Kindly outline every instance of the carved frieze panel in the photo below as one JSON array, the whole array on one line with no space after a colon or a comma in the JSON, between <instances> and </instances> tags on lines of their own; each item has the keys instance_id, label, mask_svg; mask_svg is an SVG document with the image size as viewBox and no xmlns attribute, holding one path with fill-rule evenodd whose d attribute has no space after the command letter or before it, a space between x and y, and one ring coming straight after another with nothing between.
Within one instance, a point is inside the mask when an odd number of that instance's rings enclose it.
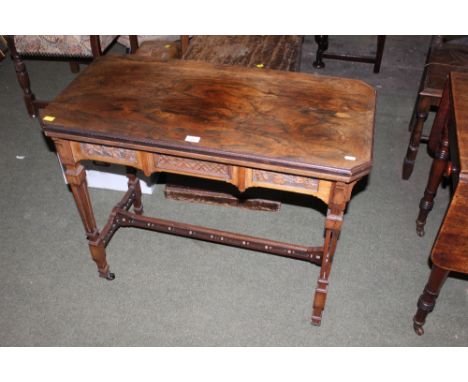
<instances>
[{"instance_id":1,"label":"carved frieze panel","mask_svg":"<svg viewBox=\"0 0 468 382\"><path fill-rule=\"evenodd\" d=\"M262 170L253 170L253 183L260 184L268 184L287 187L307 189L315 192L318 191L318 187L319 183L318 179L304 177L300 176L285 174Z\"/></svg>"},{"instance_id":2,"label":"carved frieze panel","mask_svg":"<svg viewBox=\"0 0 468 382\"><path fill-rule=\"evenodd\" d=\"M111 147L103 145L99 145L86 143L80 143L80 148L83 153L92 156L98 156L106 158L112 158L123 161L135 163L137 162L136 151L121 148Z\"/></svg>"},{"instance_id":3,"label":"carved frieze panel","mask_svg":"<svg viewBox=\"0 0 468 382\"><path fill-rule=\"evenodd\" d=\"M223 164L198 160L165 155L157 155L155 158L155 166L159 169L178 173L198 175L222 179L230 179L230 166Z\"/></svg>"}]
</instances>

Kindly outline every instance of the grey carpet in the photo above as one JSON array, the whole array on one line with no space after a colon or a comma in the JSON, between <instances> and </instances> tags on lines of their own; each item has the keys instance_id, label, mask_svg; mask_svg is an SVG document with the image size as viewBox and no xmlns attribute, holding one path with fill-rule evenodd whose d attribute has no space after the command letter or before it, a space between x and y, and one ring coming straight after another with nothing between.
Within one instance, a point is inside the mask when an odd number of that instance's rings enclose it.
<instances>
[{"instance_id":1,"label":"grey carpet","mask_svg":"<svg viewBox=\"0 0 468 382\"><path fill-rule=\"evenodd\" d=\"M316 47L312 36L305 39L301 70L319 75L342 76L364 80L377 88L378 96L373 170L368 180L358 187L348 208L332 271L328 299L321 328L310 326L311 303L319 268L308 263L166 235L131 229L121 229L108 247L108 260L117 278L112 283L99 278L88 251L82 226L71 195L64 183L55 155L48 149L37 121L28 118L10 58L0 62L0 212L0 346L7 346L390 346L468 346L468 282L461 277L449 277L435 310L429 317L424 337L416 336L411 326L417 300L429 276L428 255L449 200L449 188L441 189L427 225L426 237L416 236L414 222L431 161L422 145L413 176L409 181L401 181L401 165L409 137L407 130L429 43L429 37L388 36L381 72L375 75L368 64L326 60L326 68L317 72L312 66ZM233 208L201 205L165 200L161 184L154 195L143 197L147 214L300 243L318 244L322 241L323 207L308 198L287 199L279 213L255 212ZM34 91L40 98L53 97L74 77L65 63L28 61ZM375 37L338 37L330 38L330 51L366 52L375 50ZM91 189L98 224L103 224L111 208L122 197L120 192ZM311 210L309 203L320 208Z\"/></svg>"}]
</instances>

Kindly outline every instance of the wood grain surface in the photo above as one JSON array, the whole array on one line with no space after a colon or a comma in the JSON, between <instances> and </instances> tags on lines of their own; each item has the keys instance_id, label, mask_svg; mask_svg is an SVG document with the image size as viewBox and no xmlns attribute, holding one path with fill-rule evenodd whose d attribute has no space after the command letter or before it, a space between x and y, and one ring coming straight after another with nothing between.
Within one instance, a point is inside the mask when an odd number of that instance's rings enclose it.
<instances>
[{"instance_id":1,"label":"wood grain surface","mask_svg":"<svg viewBox=\"0 0 468 382\"><path fill-rule=\"evenodd\" d=\"M295 71L299 68L303 36L291 35L276 35L256 36L252 35L234 36L221 35L223 36L209 35L211 36L194 36L191 40L188 48L186 52L183 56L183 60L194 60L222 64L237 65L251 67L255 67L259 66L270 69L290 71Z\"/></svg>"},{"instance_id":2,"label":"wood grain surface","mask_svg":"<svg viewBox=\"0 0 468 382\"><path fill-rule=\"evenodd\" d=\"M431 256L433 263L444 269L459 272L468 273L468 73L454 73L451 73L451 90L452 110L454 118L454 129L456 142L457 152L451 152L452 156L457 156L450 160L459 167L455 175L458 179L453 196L437 237L433 247Z\"/></svg>"},{"instance_id":3,"label":"wood grain surface","mask_svg":"<svg viewBox=\"0 0 468 382\"><path fill-rule=\"evenodd\" d=\"M349 182L368 173L371 167L375 105L375 90L361 81L271 70L235 67L188 61L159 62L146 57L118 56L107 55L98 59L78 76L45 110L43 115L53 117L52 121L43 120L43 127L47 136L83 138L90 142L111 142L140 145L146 150L156 152L160 147L188 157L196 154L209 156L214 162L218 157L250 163L254 168L256 163L268 164L273 172L276 167L300 169L313 176L320 175L324 178ZM186 142L187 135L201 137L198 143Z\"/></svg>"}]
</instances>

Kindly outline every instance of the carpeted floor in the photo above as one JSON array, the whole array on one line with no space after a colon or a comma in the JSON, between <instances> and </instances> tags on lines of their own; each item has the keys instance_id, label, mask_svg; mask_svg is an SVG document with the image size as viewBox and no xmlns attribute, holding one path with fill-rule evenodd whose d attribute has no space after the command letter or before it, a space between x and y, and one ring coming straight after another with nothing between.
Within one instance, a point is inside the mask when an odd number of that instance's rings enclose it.
<instances>
[{"instance_id":1,"label":"carpeted floor","mask_svg":"<svg viewBox=\"0 0 468 382\"><path fill-rule=\"evenodd\" d=\"M0 212L0 346L380 346L468 346L468 281L462 277L449 277L434 312L429 316L424 337L413 333L412 322L417 300L429 276L428 255L449 200L449 188L440 190L423 239L416 235L414 223L431 162L423 145L410 181L401 180L401 166L409 138L407 127L415 100L429 42L429 36L388 36L380 75L374 74L369 64L326 60L326 68L317 72L312 66L316 47L312 37L307 37L304 45L301 70L319 75L343 76L364 80L377 88L378 96L373 170L368 179L358 186L348 208L331 275L329 293L322 327L310 326L311 303L319 268L304 262L134 229L121 229L108 247L108 259L117 280L108 282L97 277L95 265L90 258L81 222L54 155L44 140L37 121L27 116L11 60L0 61ZM286 201L277 213L201 205L165 200L161 184L153 195L143 197L147 214L300 243L320 244L325 208L309 198L278 194ZM33 88L39 98L54 97L74 76L65 63L27 61ZM375 50L375 37L337 37L330 38L330 51L366 52ZM122 197L120 192L90 189L97 220L102 226L112 206Z\"/></svg>"}]
</instances>

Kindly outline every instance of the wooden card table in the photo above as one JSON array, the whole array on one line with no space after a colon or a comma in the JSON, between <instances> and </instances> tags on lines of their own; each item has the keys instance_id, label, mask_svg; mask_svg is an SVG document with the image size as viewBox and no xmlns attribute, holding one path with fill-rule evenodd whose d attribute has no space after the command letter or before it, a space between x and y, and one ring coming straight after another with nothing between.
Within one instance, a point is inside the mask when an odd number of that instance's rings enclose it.
<instances>
[{"instance_id":1,"label":"wooden card table","mask_svg":"<svg viewBox=\"0 0 468 382\"><path fill-rule=\"evenodd\" d=\"M371 168L375 106L375 90L358 80L320 77L307 74L219 65L189 61L158 62L146 57L106 56L98 59L73 81L46 109L42 120L44 133L54 141L84 225L92 257L97 265L100 276L113 280L107 261L105 248L118 227L136 227L309 261L321 266L314 298L312 322L319 326L325 302L331 265L342 223L344 211L355 183L369 172ZM323 246L311 247L285 243L144 216L139 187L134 173L129 173L129 190L113 210L106 225L99 231L96 224L87 187L82 160L93 160L118 164L141 170L147 175L157 172L175 173L231 183L242 192L253 186L294 192L317 197L328 205Z\"/></svg>"}]
</instances>

